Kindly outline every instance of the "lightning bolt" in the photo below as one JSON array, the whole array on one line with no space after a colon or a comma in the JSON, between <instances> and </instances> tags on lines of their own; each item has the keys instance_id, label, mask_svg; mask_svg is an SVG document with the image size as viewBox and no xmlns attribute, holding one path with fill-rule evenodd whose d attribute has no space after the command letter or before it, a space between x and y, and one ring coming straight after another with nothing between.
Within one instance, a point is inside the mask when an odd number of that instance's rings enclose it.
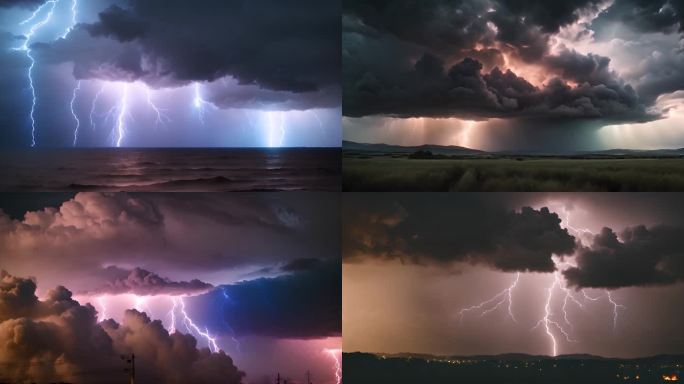
<instances>
[{"instance_id":1,"label":"lightning bolt","mask_svg":"<svg viewBox=\"0 0 684 384\"><path fill-rule=\"evenodd\" d=\"M200 86L197 82L193 84L194 92L193 105L198 111L198 117L202 125L206 124L205 123L204 114L205 116L205 105L212 105L201 97Z\"/></svg>"},{"instance_id":2,"label":"lightning bolt","mask_svg":"<svg viewBox=\"0 0 684 384\"><path fill-rule=\"evenodd\" d=\"M97 300L99 307L100 305L101 311L98 318L98 322L101 322L107 319L107 309L106 305L104 301L104 297L98 297Z\"/></svg>"},{"instance_id":3,"label":"lightning bolt","mask_svg":"<svg viewBox=\"0 0 684 384\"><path fill-rule=\"evenodd\" d=\"M512 296L513 291L516 287L519 281L520 273L518 272L514 281L510 286L491 298L476 305L462 309L459 312L460 321L462 321L464 316L467 312L478 310L483 310L480 314L481 317L486 315L494 311L507 302L508 304L508 315L513 321L517 322L513 313L512 307L513 303Z\"/></svg>"},{"instance_id":4,"label":"lightning bolt","mask_svg":"<svg viewBox=\"0 0 684 384\"><path fill-rule=\"evenodd\" d=\"M52 16L57 0L48 0L35 10L31 16L18 24L22 25L33 22L43 10L49 8L49 10L44 18L34 24L30 27L29 32L25 35L25 40L23 45L14 49L26 52L26 56L30 61L30 65L28 69L27 75L32 98L32 103L30 112L31 128L31 147L35 147L36 143L35 134L35 109L37 102L36 92L33 79L33 69L35 66L35 60L32 55L29 46L31 40L35 33L48 23Z\"/></svg>"},{"instance_id":5,"label":"lightning bolt","mask_svg":"<svg viewBox=\"0 0 684 384\"><path fill-rule=\"evenodd\" d=\"M281 111L275 112L270 110L267 114L268 138L268 147L278 147L282 146L284 138L285 133L284 124L284 113ZM278 120L273 115L277 113L278 115Z\"/></svg>"},{"instance_id":6,"label":"lightning bolt","mask_svg":"<svg viewBox=\"0 0 684 384\"><path fill-rule=\"evenodd\" d=\"M198 327L187 313L185 309L185 303L182 297L177 297L173 299L179 301L180 307L180 311L183 317L183 322L188 332L192 333L193 329L196 334L197 334L206 339L209 347L213 352L217 353L220 349L217 344L216 339L210 335L207 329L203 331Z\"/></svg>"},{"instance_id":7,"label":"lightning bolt","mask_svg":"<svg viewBox=\"0 0 684 384\"><path fill-rule=\"evenodd\" d=\"M77 93L80 89L81 85L81 81L79 80L76 87L73 92L72 98L70 103L70 107L71 113L73 117L76 122L76 126L74 130L73 140L73 144L74 148L76 146L79 130L80 125L80 121L77 115L74 110L74 105L77 95Z\"/></svg>"},{"instance_id":8,"label":"lightning bolt","mask_svg":"<svg viewBox=\"0 0 684 384\"><path fill-rule=\"evenodd\" d=\"M558 352L558 344L554 333L551 331L552 327L557 329L565 338L569 342L577 342L571 338L569 334L560 323L552 319L553 315L551 300L552 301L554 291L557 287L564 291L558 270L554 274L554 279L552 284L547 289L547 297L544 309L544 315L531 330L533 330L543 324L547 335L551 341L552 349L552 356L557 356ZM564 315L564 319L570 324L567 320L567 314L565 311L565 303L563 309Z\"/></svg>"},{"instance_id":9,"label":"lightning bolt","mask_svg":"<svg viewBox=\"0 0 684 384\"><path fill-rule=\"evenodd\" d=\"M117 137L116 146L120 147L125 135L126 131L126 125L125 127L126 120L127 106L128 88L128 84L124 84L121 98L119 104L118 108L117 127Z\"/></svg>"},{"instance_id":10,"label":"lightning bolt","mask_svg":"<svg viewBox=\"0 0 684 384\"><path fill-rule=\"evenodd\" d=\"M322 351L333 359L334 363L335 376L336 380L336 384L341 384L342 380L342 365L340 360L341 359L337 357L342 353L341 349L329 349L327 348Z\"/></svg>"},{"instance_id":11,"label":"lightning bolt","mask_svg":"<svg viewBox=\"0 0 684 384\"><path fill-rule=\"evenodd\" d=\"M169 121L171 121L169 117L163 112L163 110L157 107L152 100L151 90L147 87L145 87L146 97L147 102L151 109L155 112L156 116L155 124L157 125L164 124L164 120Z\"/></svg>"},{"instance_id":12,"label":"lightning bolt","mask_svg":"<svg viewBox=\"0 0 684 384\"><path fill-rule=\"evenodd\" d=\"M177 309L177 301L176 299L172 297L171 299L172 303L172 308L169 313L170 319L171 319L169 329L169 334L172 334L176 332L176 320L175 313Z\"/></svg>"},{"instance_id":13,"label":"lightning bolt","mask_svg":"<svg viewBox=\"0 0 684 384\"><path fill-rule=\"evenodd\" d=\"M613 331L615 332L617 324L618 313L618 309L625 309L627 308L623 305L616 303L613 299L610 291L606 289L605 293L608 300L611 304L613 307Z\"/></svg>"},{"instance_id":14,"label":"lightning bolt","mask_svg":"<svg viewBox=\"0 0 684 384\"><path fill-rule=\"evenodd\" d=\"M103 91L104 91L105 85L103 84L100 89L96 94L94 98L93 99L89 116L90 124L91 127L94 131L95 127L95 123L93 117L95 113L96 107L97 102Z\"/></svg>"}]
</instances>

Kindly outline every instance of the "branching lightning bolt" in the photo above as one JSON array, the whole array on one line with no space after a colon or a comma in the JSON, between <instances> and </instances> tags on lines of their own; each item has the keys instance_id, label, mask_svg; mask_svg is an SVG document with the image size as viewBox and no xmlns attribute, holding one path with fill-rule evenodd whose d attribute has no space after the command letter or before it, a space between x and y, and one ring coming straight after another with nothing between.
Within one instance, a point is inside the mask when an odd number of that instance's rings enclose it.
<instances>
[{"instance_id":1,"label":"branching lightning bolt","mask_svg":"<svg viewBox=\"0 0 684 384\"><path fill-rule=\"evenodd\" d=\"M152 100L151 92L149 88L145 87L146 94L146 98L147 102L151 109L155 112L156 116L155 124L157 125L161 124L163 125L165 120L167 121L171 121L171 119L165 114L163 109L157 107Z\"/></svg>"},{"instance_id":2,"label":"branching lightning bolt","mask_svg":"<svg viewBox=\"0 0 684 384\"><path fill-rule=\"evenodd\" d=\"M218 352L220 349L217 344L216 339L210 335L207 329L203 331L197 326L187 313L185 309L185 303L182 297L178 297L173 299L179 301L180 307L180 311L183 317L183 322L187 329L190 333L194 332L199 335L206 339L210 349L214 352Z\"/></svg>"},{"instance_id":3,"label":"branching lightning bolt","mask_svg":"<svg viewBox=\"0 0 684 384\"><path fill-rule=\"evenodd\" d=\"M322 351L330 356L333 360L335 365L334 367L335 371L336 384L341 384L342 380L342 365L340 359L337 355L341 355L341 349L329 349L327 348Z\"/></svg>"},{"instance_id":4,"label":"branching lightning bolt","mask_svg":"<svg viewBox=\"0 0 684 384\"><path fill-rule=\"evenodd\" d=\"M31 50L29 46L31 39L36 32L46 24L48 23L52 16L57 0L49 0L44 3L27 19L26 19L18 24L22 25L33 22L44 9L49 8L49 10L44 18L34 24L30 27L29 31L25 36L24 44L16 49L17 50L25 51L27 57L30 61L30 65L28 69L27 75L32 98L32 103L30 112L31 128L31 147L35 147L36 143L35 132L35 108L37 103L36 92L33 80L33 69L35 65L35 60L31 54Z\"/></svg>"},{"instance_id":5,"label":"branching lightning bolt","mask_svg":"<svg viewBox=\"0 0 684 384\"><path fill-rule=\"evenodd\" d=\"M514 281L510 286L488 300L467 308L461 309L459 313L460 320L462 321L465 314L470 311L481 310L480 316L483 316L494 311L507 302L508 304L508 315L513 321L517 322L512 309L513 302L512 295L513 291L516 287L519 281L520 273L518 272Z\"/></svg>"},{"instance_id":6,"label":"branching lightning bolt","mask_svg":"<svg viewBox=\"0 0 684 384\"><path fill-rule=\"evenodd\" d=\"M76 123L73 136L73 146L76 146L79 130L80 125L80 121L77 115L74 110L74 105L77 95L77 93L80 89L81 85L81 81L79 80L76 87L73 92L72 98L70 103L70 107L71 113Z\"/></svg>"},{"instance_id":7,"label":"branching lightning bolt","mask_svg":"<svg viewBox=\"0 0 684 384\"><path fill-rule=\"evenodd\" d=\"M98 322L101 322L107 319L107 308L104 299L104 297L99 297L98 296L97 301L101 309L101 310L98 317Z\"/></svg>"}]
</instances>

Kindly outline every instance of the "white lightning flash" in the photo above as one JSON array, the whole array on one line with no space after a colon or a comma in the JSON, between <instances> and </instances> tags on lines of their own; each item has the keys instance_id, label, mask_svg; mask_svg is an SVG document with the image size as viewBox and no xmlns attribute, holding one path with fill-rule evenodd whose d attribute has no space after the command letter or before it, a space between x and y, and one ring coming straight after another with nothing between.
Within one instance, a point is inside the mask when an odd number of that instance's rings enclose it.
<instances>
[{"instance_id":1,"label":"white lightning flash","mask_svg":"<svg viewBox=\"0 0 684 384\"><path fill-rule=\"evenodd\" d=\"M212 104L203 99L201 95L199 83L194 83L193 88L194 86L194 91L193 106L197 109L200 122L203 126L205 123L205 106Z\"/></svg>"},{"instance_id":2,"label":"white lightning flash","mask_svg":"<svg viewBox=\"0 0 684 384\"><path fill-rule=\"evenodd\" d=\"M126 133L126 121L128 97L128 84L124 84L121 98L119 104L118 109L117 126L117 135L116 146L120 147Z\"/></svg>"},{"instance_id":3,"label":"white lightning flash","mask_svg":"<svg viewBox=\"0 0 684 384\"><path fill-rule=\"evenodd\" d=\"M73 92L72 98L70 103L70 107L71 113L76 123L73 136L73 146L75 147L77 142L80 124L80 121L75 111L74 110L74 105L77 95L77 93L80 89L81 85L81 81L79 80L76 87Z\"/></svg>"},{"instance_id":4,"label":"white lightning flash","mask_svg":"<svg viewBox=\"0 0 684 384\"><path fill-rule=\"evenodd\" d=\"M268 111L266 116L267 120L268 138L268 147L282 147L285 134L285 122L284 113L281 111Z\"/></svg>"},{"instance_id":5,"label":"white lightning flash","mask_svg":"<svg viewBox=\"0 0 684 384\"><path fill-rule=\"evenodd\" d=\"M180 303L180 311L183 317L183 322L187 329L190 334L194 332L204 338L207 342L210 349L215 353L219 352L220 348L219 348L215 338L210 335L207 329L203 331L198 327L187 313L185 309L185 303L182 297L173 298Z\"/></svg>"},{"instance_id":6,"label":"white lightning flash","mask_svg":"<svg viewBox=\"0 0 684 384\"><path fill-rule=\"evenodd\" d=\"M161 124L164 125L166 121L172 121L164 112L164 110L156 106L152 99L151 90L147 87L145 87L146 97L147 103L156 115L155 123L157 126Z\"/></svg>"},{"instance_id":7,"label":"white lightning flash","mask_svg":"<svg viewBox=\"0 0 684 384\"><path fill-rule=\"evenodd\" d=\"M461 309L459 313L460 320L462 321L465 314L470 311L481 310L480 315L481 317L496 310L505 303L508 303L508 315L513 321L517 322L512 310L513 302L513 298L512 294L519 281L520 273L518 272L514 281L510 286L491 298L485 301L467 308Z\"/></svg>"},{"instance_id":8,"label":"white lightning flash","mask_svg":"<svg viewBox=\"0 0 684 384\"><path fill-rule=\"evenodd\" d=\"M341 384L342 380L342 372L341 353L342 353L341 349L329 349L327 348L322 351L333 359L335 372L336 384Z\"/></svg>"},{"instance_id":9,"label":"white lightning flash","mask_svg":"<svg viewBox=\"0 0 684 384\"><path fill-rule=\"evenodd\" d=\"M96 126L93 117L95 113L96 109L96 106L99 99L105 88L105 85L103 84L100 89L96 94L92 101L89 117L91 129L94 130Z\"/></svg>"}]
</instances>

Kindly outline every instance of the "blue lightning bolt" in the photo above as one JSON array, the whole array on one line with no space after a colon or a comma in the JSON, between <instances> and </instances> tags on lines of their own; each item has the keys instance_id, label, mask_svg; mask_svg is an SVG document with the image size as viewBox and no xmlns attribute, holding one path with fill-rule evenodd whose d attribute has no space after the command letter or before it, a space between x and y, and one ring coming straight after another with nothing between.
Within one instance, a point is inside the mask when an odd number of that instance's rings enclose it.
<instances>
[{"instance_id":1,"label":"blue lightning bolt","mask_svg":"<svg viewBox=\"0 0 684 384\"><path fill-rule=\"evenodd\" d=\"M73 140L73 144L74 148L76 146L79 130L80 125L80 121L77 115L74 110L74 103L76 99L77 95L77 93L80 89L81 85L81 81L79 80L76 87L73 92L72 98L70 103L70 107L71 113L73 117L76 122L76 126L74 131Z\"/></svg>"},{"instance_id":2,"label":"blue lightning bolt","mask_svg":"<svg viewBox=\"0 0 684 384\"><path fill-rule=\"evenodd\" d=\"M33 78L33 69L35 65L35 60L31 54L31 50L29 47L31 40L35 33L48 23L52 16L58 0L48 0L37 9L33 13L30 17L19 23L21 25L33 22L44 9L49 9L44 18L34 24L30 27L29 32L25 35L25 40L23 45L14 49L26 52L26 56L30 60L30 64L27 75L32 97L32 103L30 112L31 128L31 147L35 147L36 143L35 136L35 109L37 101Z\"/></svg>"},{"instance_id":3,"label":"blue lightning bolt","mask_svg":"<svg viewBox=\"0 0 684 384\"><path fill-rule=\"evenodd\" d=\"M174 306L177 300L180 305L180 312L183 317L183 322L187 329L189 333L194 332L202 337L206 340L209 347L213 352L219 352L220 349L216 341L216 338L211 336L206 328L203 332L199 327L198 327L187 313L185 309L185 303L182 297L174 298Z\"/></svg>"}]
</instances>

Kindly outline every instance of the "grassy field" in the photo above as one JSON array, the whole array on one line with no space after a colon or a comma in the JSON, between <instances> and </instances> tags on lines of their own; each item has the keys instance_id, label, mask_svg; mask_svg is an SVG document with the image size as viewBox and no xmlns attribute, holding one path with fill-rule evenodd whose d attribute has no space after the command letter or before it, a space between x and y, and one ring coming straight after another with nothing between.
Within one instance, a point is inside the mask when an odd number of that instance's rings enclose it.
<instances>
[{"instance_id":1,"label":"grassy field","mask_svg":"<svg viewBox=\"0 0 684 384\"><path fill-rule=\"evenodd\" d=\"M605 159L550 158L520 158L428 159L409 159L405 157L375 156L345 156L343 160L343 191L350 191L684 191L684 159L671 158Z\"/></svg>"}]
</instances>

